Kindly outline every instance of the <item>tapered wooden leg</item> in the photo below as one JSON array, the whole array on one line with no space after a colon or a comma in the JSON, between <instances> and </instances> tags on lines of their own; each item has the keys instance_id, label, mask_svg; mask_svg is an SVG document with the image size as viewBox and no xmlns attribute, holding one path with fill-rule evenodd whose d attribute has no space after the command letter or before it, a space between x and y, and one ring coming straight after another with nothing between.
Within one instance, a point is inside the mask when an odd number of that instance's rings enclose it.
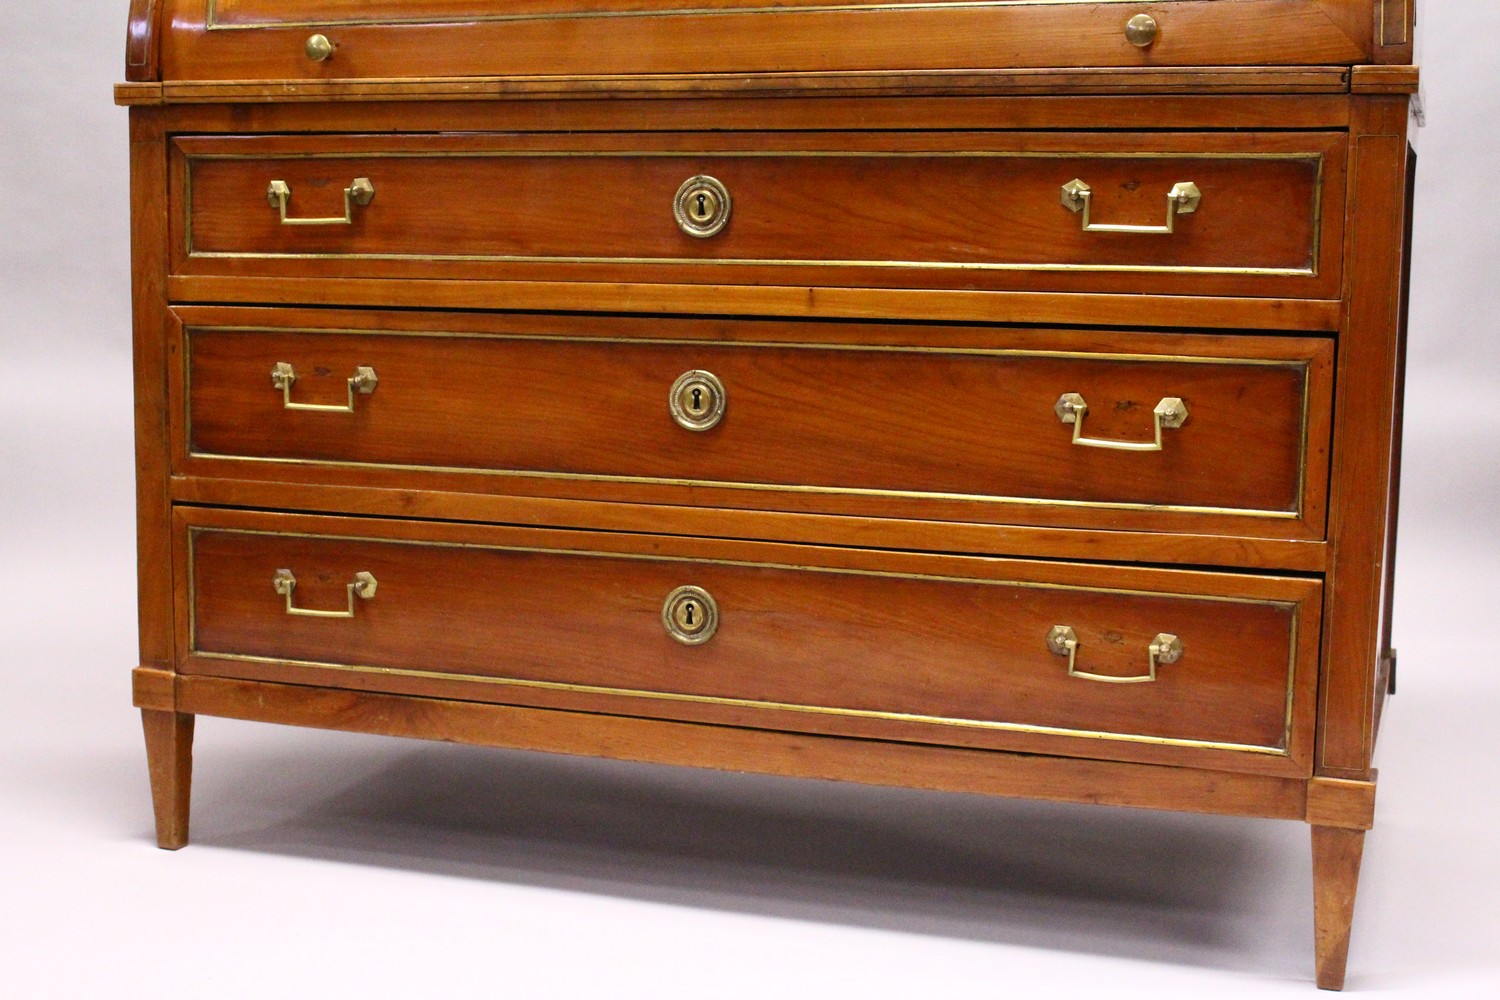
<instances>
[{"instance_id":1,"label":"tapered wooden leg","mask_svg":"<svg viewBox=\"0 0 1500 1000\"><path fill-rule=\"evenodd\" d=\"M175 851L188 843L194 715L143 708L142 714L155 816L158 847Z\"/></svg>"},{"instance_id":2,"label":"tapered wooden leg","mask_svg":"<svg viewBox=\"0 0 1500 1000\"><path fill-rule=\"evenodd\" d=\"M1313 825L1312 831L1317 977L1318 988L1329 990L1341 990L1344 985L1354 907L1365 835L1365 831Z\"/></svg>"}]
</instances>

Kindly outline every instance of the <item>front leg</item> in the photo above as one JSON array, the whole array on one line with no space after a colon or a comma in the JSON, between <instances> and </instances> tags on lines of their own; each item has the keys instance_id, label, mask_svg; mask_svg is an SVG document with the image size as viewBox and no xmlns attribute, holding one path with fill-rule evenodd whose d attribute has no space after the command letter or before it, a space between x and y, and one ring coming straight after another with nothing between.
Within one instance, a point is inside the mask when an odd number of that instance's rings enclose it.
<instances>
[{"instance_id":1,"label":"front leg","mask_svg":"<svg viewBox=\"0 0 1500 1000\"><path fill-rule=\"evenodd\" d=\"M178 850L188 842L194 715L142 708L142 714L155 816L158 847L169 850Z\"/></svg>"},{"instance_id":2,"label":"front leg","mask_svg":"<svg viewBox=\"0 0 1500 1000\"><path fill-rule=\"evenodd\" d=\"M1341 990L1344 985L1354 907L1365 835L1364 830L1322 826L1312 826L1317 984L1320 989Z\"/></svg>"}]
</instances>

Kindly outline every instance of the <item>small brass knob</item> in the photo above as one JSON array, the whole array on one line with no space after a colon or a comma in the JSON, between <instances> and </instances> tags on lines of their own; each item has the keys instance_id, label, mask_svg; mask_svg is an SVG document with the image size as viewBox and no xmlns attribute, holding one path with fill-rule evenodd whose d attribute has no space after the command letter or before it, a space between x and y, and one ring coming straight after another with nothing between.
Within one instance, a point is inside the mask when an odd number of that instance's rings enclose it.
<instances>
[{"instance_id":1,"label":"small brass knob","mask_svg":"<svg viewBox=\"0 0 1500 1000\"><path fill-rule=\"evenodd\" d=\"M675 195L673 205L674 218L682 231L691 236L705 238L715 235L727 225L732 205L729 192L721 181L706 175L696 175L683 183Z\"/></svg>"},{"instance_id":2,"label":"small brass knob","mask_svg":"<svg viewBox=\"0 0 1500 1000\"><path fill-rule=\"evenodd\" d=\"M683 585L670 593L663 605L662 618L665 629L674 640L686 645L700 645L712 638L718 628L719 614L717 604L711 595L701 587Z\"/></svg>"},{"instance_id":3,"label":"small brass knob","mask_svg":"<svg viewBox=\"0 0 1500 1000\"><path fill-rule=\"evenodd\" d=\"M727 392L721 380L711 372L700 370L689 370L676 379L669 394L669 410L674 421L683 428L692 431L706 431L717 425L723 418L727 405Z\"/></svg>"},{"instance_id":4,"label":"small brass knob","mask_svg":"<svg viewBox=\"0 0 1500 1000\"><path fill-rule=\"evenodd\" d=\"M1157 40L1159 33L1159 27L1157 21L1148 14L1138 14L1129 19L1126 25L1125 33L1128 41L1139 48L1148 48Z\"/></svg>"},{"instance_id":5,"label":"small brass knob","mask_svg":"<svg viewBox=\"0 0 1500 1000\"><path fill-rule=\"evenodd\" d=\"M334 51L334 47L330 40L323 34L314 34L307 39L305 47L305 53L312 62L323 62L330 58Z\"/></svg>"}]
</instances>

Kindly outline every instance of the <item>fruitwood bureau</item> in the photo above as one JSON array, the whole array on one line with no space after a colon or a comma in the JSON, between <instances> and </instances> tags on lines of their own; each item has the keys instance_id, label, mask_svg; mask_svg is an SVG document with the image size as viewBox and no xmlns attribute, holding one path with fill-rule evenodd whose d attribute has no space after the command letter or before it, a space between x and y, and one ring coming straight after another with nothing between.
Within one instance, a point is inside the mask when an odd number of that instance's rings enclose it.
<instances>
[{"instance_id":1,"label":"fruitwood bureau","mask_svg":"<svg viewBox=\"0 0 1500 1000\"><path fill-rule=\"evenodd\" d=\"M1008 0L982 3L789 0L133 0L122 103L131 107L141 664L137 674L161 846L185 844L195 714L779 774L1307 821L1313 836L1319 986L1342 985L1362 841L1374 813L1373 741L1395 663L1388 649L1408 213L1413 6L1405 0Z\"/></svg>"}]
</instances>

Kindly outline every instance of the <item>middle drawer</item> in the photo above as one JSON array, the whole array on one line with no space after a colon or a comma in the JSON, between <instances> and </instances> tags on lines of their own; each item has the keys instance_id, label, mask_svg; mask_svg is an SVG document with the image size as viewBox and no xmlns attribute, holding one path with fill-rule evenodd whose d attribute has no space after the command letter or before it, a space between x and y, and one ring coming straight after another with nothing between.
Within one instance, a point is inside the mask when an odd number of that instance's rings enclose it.
<instances>
[{"instance_id":1,"label":"middle drawer","mask_svg":"<svg viewBox=\"0 0 1500 1000\"><path fill-rule=\"evenodd\" d=\"M182 366L174 374L179 473L504 494L997 523L1192 531L1278 538L1322 537L1334 345L1327 339L837 323L182 308Z\"/></svg>"}]
</instances>

